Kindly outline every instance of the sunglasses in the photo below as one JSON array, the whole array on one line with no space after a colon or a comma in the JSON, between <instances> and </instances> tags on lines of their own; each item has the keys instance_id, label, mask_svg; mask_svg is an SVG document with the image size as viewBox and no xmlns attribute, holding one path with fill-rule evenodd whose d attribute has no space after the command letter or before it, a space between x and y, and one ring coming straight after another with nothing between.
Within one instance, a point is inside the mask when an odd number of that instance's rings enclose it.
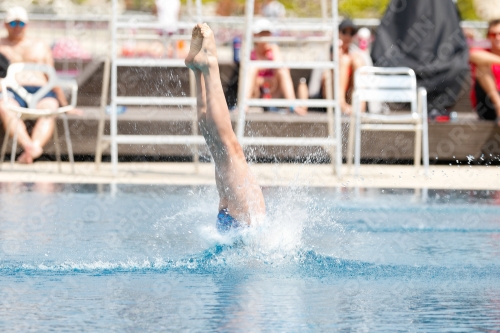
<instances>
[{"instance_id":1,"label":"sunglasses","mask_svg":"<svg viewBox=\"0 0 500 333\"><path fill-rule=\"evenodd\" d=\"M17 27L24 28L26 24L27 23L20 21L12 21L8 23L10 27L14 28Z\"/></svg>"},{"instance_id":2,"label":"sunglasses","mask_svg":"<svg viewBox=\"0 0 500 333\"><path fill-rule=\"evenodd\" d=\"M341 30L341 32L342 34L351 36L351 37L355 35L355 32L351 29L344 29L346 30Z\"/></svg>"},{"instance_id":3,"label":"sunglasses","mask_svg":"<svg viewBox=\"0 0 500 333\"><path fill-rule=\"evenodd\" d=\"M488 32L488 37L493 38L495 38L499 36L500 34L500 32L495 32L497 33L491 32L489 34Z\"/></svg>"}]
</instances>

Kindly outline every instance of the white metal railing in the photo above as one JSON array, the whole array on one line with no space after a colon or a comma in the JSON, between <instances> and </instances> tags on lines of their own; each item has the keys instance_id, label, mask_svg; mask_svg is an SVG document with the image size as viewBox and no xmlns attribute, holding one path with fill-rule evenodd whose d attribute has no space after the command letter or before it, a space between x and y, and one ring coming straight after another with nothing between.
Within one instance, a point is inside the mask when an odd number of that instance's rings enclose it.
<instances>
[{"instance_id":1,"label":"white metal railing","mask_svg":"<svg viewBox=\"0 0 500 333\"><path fill-rule=\"evenodd\" d=\"M340 107L332 95L332 91L336 99L339 95L338 46L338 23L337 0L331 0L331 18L327 18L326 0L321 1L323 17L316 22L296 20L292 22L273 22L273 29L284 31L303 31L327 33L328 39L316 37L307 40L307 42L315 42L325 44L325 54L331 45L333 45L333 59L329 61L254 61L250 59L253 37L254 0L246 0L245 42L243 48L243 55L240 67L238 106L239 112L236 133L239 141L243 146L252 145L311 146L325 146L331 157L331 160L338 177L341 176L342 153L341 134L341 116ZM328 137L245 137L246 115L246 109L250 106L266 106L289 107L294 106L327 107L328 131ZM309 69L318 68L327 70L328 76L326 83L327 98L323 100L312 100L262 99L252 99L247 97L248 84L247 79L249 68L280 68ZM291 41L286 39L274 36L270 38L277 41ZM332 90L331 72L332 68L334 77Z\"/></svg>"},{"instance_id":2,"label":"white metal railing","mask_svg":"<svg viewBox=\"0 0 500 333\"><path fill-rule=\"evenodd\" d=\"M137 27L153 29L158 29L162 27L161 23L157 22L137 22L136 19L118 22L117 8L118 8L117 0L112 0L111 29L111 101L110 124L110 135L106 136L99 132L100 141L98 144L98 151L103 152L99 147L104 142L109 142L111 149L111 160L113 173L116 174L118 170L118 144L179 144L194 145L194 158L196 169L198 166L198 155L196 146L205 142L202 136L197 135L198 130L197 121L195 114L193 115L192 130L192 135L188 136L166 135L123 135L118 133L117 118L117 105L181 105L192 106L192 112L196 112L196 97L154 97L132 96L118 96L117 85L118 79L117 68L121 66L133 66L142 67L146 66L165 67L185 67L184 61L179 59L155 59L133 58L121 59L117 57L118 46L117 48L118 30ZM201 0L197 0L197 21L201 20ZM190 71L190 80L191 96L195 96L193 77ZM192 27L194 22L179 22L178 27ZM96 157L96 162L100 161L100 156Z\"/></svg>"},{"instance_id":3,"label":"white metal railing","mask_svg":"<svg viewBox=\"0 0 500 333\"><path fill-rule=\"evenodd\" d=\"M30 28L28 32L29 35L45 41L47 44L51 45L58 39L64 37L76 37L81 44L83 48L94 56L103 56L107 54L109 40L109 24L110 20L108 15L85 14L81 15L63 15L30 13ZM246 17L242 16L221 17L215 16L204 16L203 20L208 23L214 28L221 27L229 28L233 31L232 35L243 33L243 29ZM144 12L137 12L132 14L125 14L120 17L120 24L133 21L140 25L145 24L148 26L157 19L154 15ZM277 23L275 28L290 31L304 31L306 26L303 19L291 18L286 18L286 21L282 20ZM482 21L463 21L459 24L464 28L486 29L489 23ZM377 27L380 23L380 19L353 19L358 26ZM324 26L325 22L321 19L309 18L306 25L313 29ZM184 27L183 21L192 21L194 15L189 15L181 18L180 26ZM145 36L137 35L133 38L140 39L147 39L152 36ZM0 21L4 21L5 13L0 13Z\"/></svg>"}]
</instances>

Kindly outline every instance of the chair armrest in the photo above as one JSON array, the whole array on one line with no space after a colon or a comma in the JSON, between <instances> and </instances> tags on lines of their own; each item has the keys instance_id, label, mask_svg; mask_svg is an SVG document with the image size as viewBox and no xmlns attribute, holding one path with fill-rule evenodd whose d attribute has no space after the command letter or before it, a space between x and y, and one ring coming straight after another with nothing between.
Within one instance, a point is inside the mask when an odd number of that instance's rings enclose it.
<instances>
[{"instance_id":1,"label":"chair armrest","mask_svg":"<svg viewBox=\"0 0 500 333\"><path fill-rule=\"evenodd\" d=\"M57 111L57 113L62 113L70 110L76 108L77 100L77 96L78 86L75 79L57 79L56 83L55 81L55 86L61 87L63 89L70 89L71 91L70 101L68 105L66 106L60 107Z\"/></svg>"}]
</instances>

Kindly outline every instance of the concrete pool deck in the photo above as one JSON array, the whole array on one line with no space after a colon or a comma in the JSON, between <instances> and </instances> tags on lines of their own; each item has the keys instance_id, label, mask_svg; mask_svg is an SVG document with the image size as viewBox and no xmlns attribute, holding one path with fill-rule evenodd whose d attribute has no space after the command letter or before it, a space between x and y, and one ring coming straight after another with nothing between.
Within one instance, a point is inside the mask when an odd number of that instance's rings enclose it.
<instances>
[{"instance_id":1,"label":"concrete pool deck","mask_svg":"<svg viewBox=\"0 0 500 333\"><path fill-rule=\"evenodd\" d=\"M261 186L288 186L303 185L319 187L359 187L392 188L466 189L487 190L500 190L500 166L456 165L430 165L429 177L425 177L421 168L417 173L412 166L390 165L362 165L360 169L360 177L349 176L347 166L343 166L343 177L339 179L333 175L331 165L319 164L306 165L302 164L254 164L250 167L256 175ZM86 162L75 163L75 173L71 174L70 163L62 162L62 173L58 173L57 162L37 162L32 165L25 165L15 164L12 170L9 163L4 163L0 176L0 182L41 182L64 183L86 183L105 184L110 183L133 184L197 185L214 185L214 165L210 163L199 163L199 172L195 172L195 167L193 163L120 163L118 167L118 174L113 176L110 163L102 163L100 170L96 171L94 163Z\"/></svg>"}]
</instances>

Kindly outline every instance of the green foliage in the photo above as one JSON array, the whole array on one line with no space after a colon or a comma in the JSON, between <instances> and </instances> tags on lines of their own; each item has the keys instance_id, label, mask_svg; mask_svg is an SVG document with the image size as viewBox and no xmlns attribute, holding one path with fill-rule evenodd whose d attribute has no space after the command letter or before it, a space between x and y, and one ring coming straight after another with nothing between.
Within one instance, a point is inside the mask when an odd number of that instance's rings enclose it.
<instances>
[{"instance_id":1,"label":"green foliage","mask_svg":"<svg viewBox=\"0 0 500 333\"><path fill-rule=\"evenodd\" d=\"M348 16L352 18L380 18L384 15L385 11L391 0L339 0L339 12L341 15ZM321 13L320 1L302 0L279 0L287 9L290 16L305 17L319 17ZM463 20L479 20L474 8L473 0L457 0L458 9ZM125 0L128 9L149 11L153 8L154 0ZM246 0L234 0L242 7ZM216 2L219 0L202 0L203 3L211 3ZM87 0L71 0L79 4L85 3ZM183 5L187 4L187 0L180 0ZM195 5L195 0L191 2Z\"/></svg>"},{"instance_id":2,"label":"green foliage","mask_svg":"<svg viewBox=\"0 0 500 333\"><path fill-rule=\"evenodd\" d=\"M154 5L155 1L153 0L125 0L125 2L127 9L132 10L147 11L151 11Z\"/></svg>"},{"instance_id":3,"label":"green foliage","mask_svg":"<svg viewBox=\"0 0 500 333\"><path fill-rule=\"evenodd\" d=\"M348 16L352 18L381 18L385 12L390 0L339 0L339 13L342 15Z\"/></svg>"},{"instance_id":4,"label":"green foliage","mask_svg":"<svg viewBox=\"0 0 500 333\"><path fill-rule=\"evenodd\" d=\"M473 0L458 0L457 3L459 11L463 20L479 20L474 7L473 4Z\"/></svg>"},{"instance_id":5,"label":"green foliage","mask_svg":"<svg viewBox=\"0 0 500 333\"><path fill-rule=\"evenodd\" d=\"M381 18L385 12L385 11L391 0L339 0L339 11L342 15L346 15L353 18ZM478 20L473 4L473 0L458 0L457 3L459 11L463 20Z\"/></svg>"}]
</instances>

